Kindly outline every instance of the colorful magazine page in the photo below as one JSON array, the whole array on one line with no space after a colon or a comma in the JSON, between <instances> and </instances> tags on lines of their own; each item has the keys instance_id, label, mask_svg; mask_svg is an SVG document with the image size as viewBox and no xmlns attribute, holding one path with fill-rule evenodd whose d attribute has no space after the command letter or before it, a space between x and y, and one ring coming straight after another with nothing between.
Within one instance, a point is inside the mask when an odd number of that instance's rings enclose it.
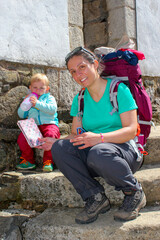
<instances>
[{"instance_id":1,"label":"colorful magazine page","mask_svg":"<svg viewBox=\"0 0 160 240\"><path fill-rule=\"evenodd\" d=\"M38 127L33 118L29 118L31 119L19 120L17 123L18 126L24 135L27 141L30 146L30 147L34 148L34 147L42 145L43 143L38 140L38 138L43 138L43 137Z\"/></svg>"}]
</instances>

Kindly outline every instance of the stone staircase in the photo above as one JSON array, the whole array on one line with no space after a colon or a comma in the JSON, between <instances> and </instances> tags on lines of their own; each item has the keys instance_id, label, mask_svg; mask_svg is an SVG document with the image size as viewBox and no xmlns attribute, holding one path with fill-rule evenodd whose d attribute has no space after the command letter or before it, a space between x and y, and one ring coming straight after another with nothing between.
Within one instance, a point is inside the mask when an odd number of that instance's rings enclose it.
<instances>
[{"instance_id":1,"label":"stone staircase","mask_svg":"<svg viewBox=\"0 0 160 240\"><path fill-rule=\"evenodd\" d=\"M147 198L147 206L140 212L140 216L136 219L128 222L120 222L114 221L113 216L114 212L121 203L123 198L123 193L114 191L114 188L105 183L103 179L98 179L105 187L107 195L111 201L112 209L105 214L100 215L96 222L86 225L77 225L74 220L76 214L83 205L83 202L70 183L58 170L50 173L43 173L39 168L35 171L15 171L5 172L1 174L0 183L0 204L1 208L0 217L0 240L22 240L37 240L41 239L46 240L50 239L57 240L130 240L134 239L141 240L160 240L160 126L157 126L152 132L148 140L146 150L150 153L145 158L144 164L140 170L135 175L142 185Z\"/></svg>"}]
</instances>

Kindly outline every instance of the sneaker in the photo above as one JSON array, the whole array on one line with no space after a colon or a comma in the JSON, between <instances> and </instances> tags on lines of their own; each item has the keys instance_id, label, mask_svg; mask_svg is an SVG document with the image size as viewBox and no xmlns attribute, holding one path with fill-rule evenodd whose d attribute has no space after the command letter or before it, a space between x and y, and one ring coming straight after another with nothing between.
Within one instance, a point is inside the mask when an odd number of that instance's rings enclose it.
<instances>
[{"instance_id":1,"label":"sneaker","mask_svg":"<svg viewBox=\"0 0 160 240\"><path fill-rule=\"evenodd\" d=\"M104 193L99 193L97 194L92 196L87 199L86 202L85 206L82 212L79 213L76 217L75 221L79 224L85 224L90 223L95 221L100 213L104 213L110 209L110 204L109 200Z\"/></svg>"},{"instance_id":2,"label":"sneaker","mask_svg":"<svg viewBox=\"0 0 160 240\"><path fill-rule=\"evenodd\" d=\"M46 172L52 172L53 170L53 165L51 160L48 160L44 162L43 165L43 171Z\"/></svg>"},{"instance_id":3,"label":"sneaker","mask_svg":"<svg viewBox=\"0 0 160 240\"><path fill-rule=\"evenodd\" d=\"M35 164L31 164L30 162L25 159L21 157L19 158L24 159L17 165L16 166L17 169L21 169L25 170L26 168L26 170L31 169L35 169L36 167L36 165Z\"/></svg>"},{"instance_id":4,"label":"sneaker","mask_svg":"<svg viewBox=\"0 0 160 240\"><path fill-rule=\"evenodd\" d=\"M118 211L114 214L114 219L116 220L120 220L124 221L131 220L135 219L138 215L141 208L145 207L146 203L146 197L143 191L144 190L139 190L135 192L133 192L127 193L124 198L124 200Z\"/></svg>"}]
</instances>

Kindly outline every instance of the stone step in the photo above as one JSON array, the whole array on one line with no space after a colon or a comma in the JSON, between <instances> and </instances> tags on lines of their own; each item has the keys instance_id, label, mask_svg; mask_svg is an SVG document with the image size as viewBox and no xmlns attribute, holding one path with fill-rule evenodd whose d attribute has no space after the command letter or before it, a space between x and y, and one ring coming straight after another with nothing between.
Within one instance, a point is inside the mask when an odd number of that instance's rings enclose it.
<instances>
[{"instance_id":1,"label":"stone step","mask_svg":"<svg viewBox=\"0 0 160 240\"><path fill-rule=\"evenodd\" d=\"M104 214L100 214L98 218L95 222L85 225L80 225L75 223L75 216L81 210L76 208L72 209L66 208L50 208L46 209L43 213L37 215L34 211L14 210L15 209L4 210L0 212L0 240L16 240L14 239L22 240L37 240L41 239L50 240L95 240L134 240L132 239L141 240L160 240L160 206L155 207L146 207L140 211L138 218L134 220L126 222L114 221L113 217L114 213L117 209L112 207L111 210Z\"/></svg>"},{"instance_id":2,"label":"stone step","mask_svg":"<svg viewBox=\"0 0 160 240\"><path fill-rule=\"evenodd\" d=\"M55 209L51 208L47 209L40 215L26 222L25 226L22 230L23 239L31 240L34 239L46 239L63 240L61 239L70 240L120 240L131 240L135 239L140 240L160 240L160 207L145 208L141 210L140 215L137 219L130 221L126 222L122 222L114 221L113 216L114 212L118 209L113 209L108 212L104 214L99 215L97 221L93 223L85 225L80 225L75 223L75 218L76 214L81 210L77 209Z\"/></svg>"},{"instance_id":3,"label":"stone step","mask_svg":"<svg viewBox=\"0 0 160 240\"><path fill-rule=\"evenodd\" d=\"M155 164L160 163L160 126L156 126L155 128L153 127L151 128L151 132L149 137L147 141L147 143L145 149L149 154L145 156L144 157L144 164Z\"/></svg>"},{"instance_id":4,"label":"stone step","mask_svg":"<svg viewBox=\"0 0 160 240\"><path fill-rule=\"evenodd\" d=\"M43 210L48 207L56 207L60 206L67 207L82 207L83 203L80 196L76 192L70 182L57 170L50 173L33 172L6 172L1 176L0 195L0 200L1 204L14 201L20 203L23 208L28 209ZM147 198L147 205L155 205L160 203L160 165L151 166L151 165L145 166L135 174L136 178L140 181L142 185ZM120 205L123 199L123 195L121 191L119 192L115 191L113 187L106 184L102 178L97 178L104 186L106 193L110 200L112 205Z\"/></svg>"}]
</instances>

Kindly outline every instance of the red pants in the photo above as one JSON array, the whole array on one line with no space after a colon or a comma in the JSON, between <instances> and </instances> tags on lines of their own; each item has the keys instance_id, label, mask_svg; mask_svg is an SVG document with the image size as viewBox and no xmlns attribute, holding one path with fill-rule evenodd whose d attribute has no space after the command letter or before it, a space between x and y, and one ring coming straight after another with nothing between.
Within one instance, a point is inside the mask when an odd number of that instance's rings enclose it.
<instances>
[{"instance_id":1,"label":"red pants","mask_svg":"<svg viewBox=\"0 0 160 240\"><path fill-rule=\"evenodd\" d=\"M30 147L25 138L22 132L21 132L18 137L17 142L21 151L21 157L22 157L31 163L34 164L35 162L33 149ZM53 124L43 124L38 126L44 138L45 137L49 137L56 138L56 139L60 138L60 132L58 126L57 126ZM52 160L53 163L53 161L51 151L44 151L43 159L43 163L47 160Z\"/></svg>"}]
</instances>

